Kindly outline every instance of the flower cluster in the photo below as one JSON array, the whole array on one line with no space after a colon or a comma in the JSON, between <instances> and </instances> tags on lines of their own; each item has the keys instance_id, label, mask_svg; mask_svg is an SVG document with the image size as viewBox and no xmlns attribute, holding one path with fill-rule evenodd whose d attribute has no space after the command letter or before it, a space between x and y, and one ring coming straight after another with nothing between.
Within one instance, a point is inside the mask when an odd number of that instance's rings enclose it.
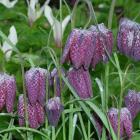
<instances>
[{"instance_id":1,"label":"flower cluster","mask_svg":"<svg viewBox=\"0 0 140 140\"><path fill-rule=\"evenodd\" d=\"M95 68L96 64L97 64L102 61L105 62L108 60L108 55L111 55L113 46L113 35L111 31L105 27L103 23L101 24L96 25L98 26L92 26L87 30L77 29L73 29L66 43L63 54L61 60L62 64L68 61L72 64L73 68L70 69L67 75L68 75L68 79L70 83L77 93L79 97L83 98L84 99L92 97L92 85L89 72L88 71L88 70L90 66L94 68Z\"/></svg>"}]
</instances>

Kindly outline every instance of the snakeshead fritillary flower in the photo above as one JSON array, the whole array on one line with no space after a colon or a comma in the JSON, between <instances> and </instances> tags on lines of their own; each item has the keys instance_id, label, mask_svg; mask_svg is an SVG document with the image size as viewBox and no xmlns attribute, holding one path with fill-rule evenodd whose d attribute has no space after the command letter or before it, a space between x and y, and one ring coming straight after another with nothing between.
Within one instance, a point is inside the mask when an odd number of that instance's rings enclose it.
<instances>
[{"instance_id":1,"label":"snakeshead fritillary flower","mask_svg":"<svg viewBox=\"0 0 140 140\"><path fill-rule=\"evenodd\" d=\"M30 70L26 72L25 77L27 91L30 103L33 105L35 105L37 101L43 106L45 103L46 87L46 86L47 70L40 68L31 68Z\"/></svg>"},{"instance_id":2,"label":"snakeshead fritillary flower","mask_svg":"<svg viewBox=\"0 0 140 140\"><path fill-rule=\"evenodd\" d=\"M135 60L140 60L140 24L137 23L128 19L124 18L120 20L119 30L118 34L117 39L118 50L125 55L134 59Z\"/></svg>"},{"instance_id":3,"label":"snakeshead fritillary flower","mask_svg":"<svg viewBox=\"0 0 140 140\"><path fill-rule=\"evenodd\" d=\"M130 111L126 108L122 108L120 112L120 137L123 137L125 134L129 137L127 138L131 138L132 134L132 120ZM113 127L115 133L117 134L118 130L118 111L119 113L118 109L114 108L111 108L108 113L108 117L112 126L112 129Z\"/></svg>"},{"instance_id":4,"label":"snakeshead fritillary flower","mask_svg":"<svg viewBox=\"0 0 140 140\"><path fill-rule=\"evenodd\" d=\"M79 69L83 65L86 70L88 69L91 62L92 56L93 58L94 47L92 42L93 42L92 32L90 31L78 29L73 29L71 33L68 38L66 45L64 49L63 55L61 60L62 64L66 61L69 61L73 64L74 68Z\"/></svg>"},{"instance_id":5,"label":"snakeshead fritillary flower","mask_svg":"<svg viewBox=\"0 0 140 140\"><path fill-rule=\"evenodd\" d=\"M125 104L128 109L131 113L131 114L133 120L140 111L140 93L137 93L137 92L133 90L129 90L128 93L127 97L126 95L125 98Z\"/></svg>"},{"instance_id":6,"label":"snakeshead fritillary flower","mask_svg":"<svg viewBox=\"0 0 140 140\"><path fill-rule=\"evenodd\" d=\"M93 56L91 64L94 69L96 65L97 64L101 61L106 62L108 59L108 55L111 55L113 46L113 36L112 31L106 28L102 22L101 24L99 24L96 26L92 26L88 29L91 31L92 31L93 39L93 45L95 48L95 50L92 55Z\"/></svg>"},{"instance_id":7,"label":"snakeshead fritillary flower","mask_svg":"<svg viewBox=\"0 0 140 140\"><path fill-rule=\"evenodd\" d=\"M4 73L1 73L0 76L0 109L1 111L5 104L6 106L7 112L12 112L13 110L15 97L16 95L16 85L15 78L12 76L10 76Z\"/></svg>"},{"instance_id":8,"label":"snakeshead fritillary flower","mask_svg":"<svg viewBox=\"0 0 140 140\"><path fill-rule=\"evenodd\" d=\"M77 70L73 68L74 69L71 69L68 73L68 80L73 88L74 88L80 98L85 99L92 97L92 85L89 73L88 71L84 70L84 68L81 68Z\"/></svg>"},{"instance_id":9,"label":"snakeshead fritillary flower","mask_svg":"<svg viewBox=\"0 0 140 140\"><path fill-rule=\"evenodd\" d=\"M60 97L61 95L61 88L65 87L64 86L64 82L61 78L61 82L60 80L59 73L58 75L58 70L55 68L54 68L51 73L50 76L50 85L54 87L54 92L56 96ZM60 73L65 75L65 73L63 69L60 71L63 73Z\"/></svg>"},{"instance_id":10,"label":"snakeshead fritillary flower","mask_svg":"<svg viewBox=\"0 0 140 140\"><path fill-rule=\"evenodd\" d=\"M48 118L49 123L53 126L57 126L60 116L63 110L63 107L60 101L60 98L59 97L55 97L50 99L49 98L47 105L46 106L46 110Z\"/></svg>"},{"instance_id":11,"label":"snakeshead fritillary flower","mask_svg":"<svg viewBox=\"0 0 140 140\"><path fill-rule=\"evenodd\" d=\"M37 104L32 106L29 102L28 100L27 102L27 108L28 116L29 126L32 128L37 128L44 123L45 115L45 113L43 107L37 102L35 103ZM25 122L25 108L23 95L20 95L19 98L18 104L18 108L19 124L20 126L24 126Z\"/></svg>"}]
</instances>

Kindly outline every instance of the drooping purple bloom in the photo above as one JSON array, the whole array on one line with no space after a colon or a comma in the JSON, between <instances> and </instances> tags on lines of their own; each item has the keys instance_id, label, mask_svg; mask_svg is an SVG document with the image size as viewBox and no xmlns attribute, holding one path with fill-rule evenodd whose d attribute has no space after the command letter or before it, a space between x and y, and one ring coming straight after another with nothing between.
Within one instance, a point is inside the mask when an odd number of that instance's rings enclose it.
<instances>
[{"instance_id":1,"label":"drooping purple bloom","mask_svg":"<svg viewBox=\"0 0 140 140\"><path fill-rule=\"evenodd\" d=\"M96 65L97 64L102 61L105 62L108 60L108 55L111 55L112 54L113 42L113 35L111 30L107 29L103 23L100 23L102 24L98 24L97 26L92 26L88 29L91 31L92 31L93 39L93 46L95 47L95 51L93 53L92 61L91 64L94 69Z\"/></svg>"},{"instance_id":2,"label":"drooping purple bloom","mask_svg":"<svg viewBox=\"0 0 140 140\"><path fill-rule=\"evenodd\" d=\"M66 45L64 49L63 55L61 60L62 64L67 61L69 61L73 64L74 68L78 69L79 68L82 66L86 69L88 69L91 62L92 56L93 56L94 48L92 41L93 42L92 32L90 31L78 29L73 29L67 40Z\"/></svg>"},{"instance_id":3,"label":"drooping purple bloom","mask_svg":"<svg viewBox=\"0 0 140 140\"><path fill-rule=\"evenodd\" d=\"M32 128L37 128L44 123L45 117L45 113L43 108L37 101L35 105L31 105L29 101L27 99L27 108L28 118L29 126ZM25 124L25 108L24 99L23 95L20 95L19 97L18 104L18 108L19 124L20 126L24 126Z\"/></svg>"},{"instance_id":4,"label":"drooping purple bloom","mask_svg":"<svg viewBox=\"0 0 140 140\"><path fill-rule=\"evenodd\" d=\"M58 72L59 71L55 68L51 71L50 78L50 85L53 86L55 95L59 97L61 96L61 90L63 89L60 89L64 87L64 82L61 77L61 80L59 75ZM65 73L63 69L61 70L61 74L65 75Z\"/></svg>"},{"instance_id":5,"label":"drooping purple bloom","mask_svg":"<svg viewBox=\"0 0 140 140\"><path fill-rule=\"evenodd\" d=\"M57 126L60 116L63 110L63 106L62 105L59 97L55 97L50 99L49 98L47 105L46 104L46 109L48 120L50 124L50 125L55 126Z\"/></svg>"},{"instance_id":6,"label":"drooping purple bloom","mask_svg":"<svg viewBox=\"0 0 140 140\"><path fill-rule=\"evenodd\" d=\"M0 109L1 111L5 104L6 106L7 112L9 113L13 111L15 97L16 95L16 85L15 78L12 76L10 76L4 73L1 73L0 76Z\"/></svg>"},{"instance_id":7,"label":"drooping purple bloom","mask_svg":"<svg viewBox=\"0 0 140 140\"><path fill-rule=\"evenodd\" d=\"M132 120L130 111L126 108L122 108L120 111L120 137L126 136L124 135L126 134L128 138L131 138L132 134ZM118 109L114 108L111 108L108 112L108 117L110 121L111 125L114 130L114 131L116 134L117 136L118 130L118 111L119 113Z\"/></svg>"},{"instance_id":8,"label":"drooping purple bloom","mask_svg":"<svg viewBox=\"0 0 140 140\"><path fill-rule=\"evenodd\" d=\"M31 68L30 70L26 72L25 77L27 91L30 103L34 106L37 101L42 105L46 104L45 103L46 89L46 84L47 70L40 68Z\"/></svg>"},{"instance_id":9,"label":"drooping purple bloom","mask_svg":"<svg viewBox=\"0 0 140 140\"><path fill-rule=\"evenodd\" d=\"M67 75L68 75L68 80L73 88L74 88L76 92L80 98L85 99L92 97L92 92L93 94L92 89L92 85L89 73L86 69L85 71L81 66L81 68L77 70L75 69L74 68L69 71Z\"/></svg>"},{"instance_id":10,"label":"drooping purple bloom","mask_svg":"<svg viewBox=\"0 0 140 140\"><path fill-rule=\"evenodd\" d=\"M125 96L125 104L128 109L131 113L132 118L133 120L140 111L140 93L138 93L134 90L130 90L129 89L128 94L129 95Z\"/></svg>"},{"instance_id":11,"label":"drooping purple bloom","mask_svg":"<svg viewBox=\"0 0 140 140\"><path fill-rule=\"evenodd\" d=\"M128 19L124 18L120 20L119 31L118 30L117 42L118 50L123 54L129 57L130 57L135 60L140 60L140 24L137 23Z\"/></svg>"}]
</instances>

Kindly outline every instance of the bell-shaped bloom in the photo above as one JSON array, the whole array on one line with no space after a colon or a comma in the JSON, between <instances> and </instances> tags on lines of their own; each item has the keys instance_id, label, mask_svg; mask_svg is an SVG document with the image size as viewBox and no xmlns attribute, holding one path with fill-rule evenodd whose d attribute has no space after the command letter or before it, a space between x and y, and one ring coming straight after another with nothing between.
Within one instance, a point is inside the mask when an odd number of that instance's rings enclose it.
<instances>
[{"instance_id":1,"label":"bell-shaped bloom","mask_svg":"<svg viewBox=\"0 0 140 140\"><path fill-rule=\"evenodd\" d=\"M93 55L95 48L93 45L93 41L94 41L92 36L93 36L91 31L84 30L78 29L73 29L67 40L66 45L63 52L62 58L61 60L62 64L67 61L70 61L72 64L74 68L78 69L82 66L87 70L89 68Z\"/></svg>"},{"instance_id":2,"label":"bell-shaped bloom","mask_svg":"<svg viewBox=\"0 0 140 140\"><path fill-rule=\"evenodd\" d=\"M63 106L62 105L59 97L56 97L49 99L47 105L46 104L46 109L48 120L50 124L50 125L55 126L57 126L59 120L62 112L63 110Z\"/></svg>"},{"instance_id":3,"label":"bell-shaped bloom","mask_svg":"<svg viewBox=\"0 0 140 140\"><path fill-rule=\"evenodd\" d=\"M45 117L45 113L43 108L38 102L34 105L31 105L29 101L27 99L27 108L28 118L29 126L32 128L37 128L44 123ZM24 126L25 124L25 107L23 95L20 95L19 97L18 104L18 108L19 124L20 126Z\"/></svg>"},{"instance_id":4,"label":"bell-shaped bloom","mask_svg":"<svg viewBox=\"0 0 140 140\"><path fill-rule=\"evenodd\" d=\"M47 5L50 1L51 0L46 0L46 1L42 7L40 9L39 5L40 7L39 0L27 0L28 8L28 17L30 25L32 25L39 17L40 19L40 17L42 14L44 10L46 4Z\"/></svg>"},{"instance_id":5,"label":"bell-shaped bloom","mask_svg":"<svg viewBox=\"0 0 140 140\"><path fill-rule=\"evenodd\" d=\"M50 78L50 85L53 86L55 95L59 97L61 96L61 93L62 89L60 89L64 87L64 82L61 77L61 80L59 75L58 72L59 71L55 68L51 71ZM63 69L61 70L61 74L64 74L65 76L65 73Z\"/></svg>"},{"instance_id":6,"label":"bell-shaped bloom","mask_svg":"<svg viewBox=\"0 0 140 140\"><path fill-rule=\"evenodd\" d=\"M45 104L46 90L46 82L47 74L47 70L40 68L31 68L31 69L27 71L25 75L26 87L29 100L32 105L35 105L37 101L43 106Z\"/></svg>"},{"instance_id":7,"label":"bell-shaped bloom","mask_svg":"<svg viewBox=\"0 0 140 140\"><path fill-rule=\"evenodd\" d=\"M5 7L9 8L13 8L14 6L18 1L19 0L12 0L14 1L6 0L0 0L0 3L4 5Z\"/></svg>"},{"instance_id":8,"label":"bell-shaped bloom","mask_svg":"<svg viewBox=\"0 0 140 140\"><path fill-rule=\"evenodd\" d=\"M112 53L113 43L113 35L111 30L107 29L103 23L100 24L96 25L98 26L92 26L88 29L91 31L92 31L93 39L93 46L95 47L95 51L94 51L92 56L93 56L91 64L91 65L94 69L96 65L97 64L102 61L104 62L108 62L107 61L109 57L109 55L113 54Z\"/></svg>"},{"instance_id":9,"label":"bell-shaped bloom","mask_svg":"<svg viewBox=\"0 0 140 140\"><path fill-rule=\"evenodd\" d=\"M71 68L73 69L70 69L67 75L69 83L70 83L72 87L73 87L80 98L85 99L92 97L93 92L92 91L92 83L90 77L90 75L88 71L84 70L84 68L81 68L77 70L75 68Z\"/></svg>"},{"instance_id":10,"label":"bell-shaped bloom","mask_svg":"<svg viewBox=\"0 0 140 140\"><path fill-rule=\"evenodd\" d=\"M6 60L9 60L11 56L13 48L12 47L7 41L4 41L4 42L1 48L3 52L5 55ZM16 27L12 26L11 25L9 33L8 38L13 44L14 45L16 45L18 41L17 37L17 33L15 28Z\"/></svg>"},{"instance_id":11,"label":"bell-shaped bloom","mask_svg":"<svg viewBox=\"0 0 140 140\"><path fill-rule=\"evenodd\" d=\"M16 82L14 77L12 76L10 76L4 73L1 73L0 76L0 111L2 110L5 105L6 105L7 112L12 112L13 110L15 97L16 95Z\"/></svg>"},{"instance_id":12,"label":"bell-shaped bloom","mask_svg":"<svg viewBox=\"0 0 140 140\"><path fill-rule=\"evenodd\" d=\"M140 111L140 93L138 93L134 90L130 90L129 89L128 94L129 95L125 96L125 104L129 111L130 111L132 118L133 120Z\"/></svg>"},{"instance_id":13,"label":"bell-shaped bloom","mask_svg":"<svg viewBox=\"0 0 140 140\"><path fill-rule=\"evenodd\" d=\"M119 29L117 38L117 42L118 50L123 54L129 57L130 57L135 60L140 60L140 24L137 23L128 19L124 18L120 20Z\"/></svg>"},{"instance_id":14,"label":"bell-shaped bloom","mask_svg":"<svg viewBox=\"0 0 140 140\"><path fill-rule=\"evenodd\" d=\"M131 138L132 134L132 120L130 111L126 108L122 108L120 111L120 137L122 137L126 135L128 138ZM111 108L108 112L108 117L110 121L111 125L114 130L114 131L116 134L117 136L118 132L118 114L119 110L115 108Z\"/></svg>"},{"instance_id":15,"label":"bell-shaped bloom","mask_svg":"<svg viewBox=\"0 0 140 140\"><path fill-rule=\"evenodd\" d=\"M51 26L53 30L54 39L57 47L62 47L62 44L61 44L63 36L65 29L69 22L71 18L71 17L70 15L66 16L64 20L63 19L62 23L56 19L53 15L53 13L51 7L50 8L47 4L45 7L44 14Z\"/></svg>"}]
</instances>

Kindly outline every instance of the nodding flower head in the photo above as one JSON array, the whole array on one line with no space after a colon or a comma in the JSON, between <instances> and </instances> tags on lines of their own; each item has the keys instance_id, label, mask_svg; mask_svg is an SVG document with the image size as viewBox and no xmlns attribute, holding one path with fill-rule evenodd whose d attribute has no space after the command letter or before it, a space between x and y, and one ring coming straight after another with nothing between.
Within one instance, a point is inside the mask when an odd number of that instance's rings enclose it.
<instances>
[{"instance_id":1,"label":"nodding flower head","mask_svg":"<svg viewBox=\"0 0 140 140\"><path fill-rule=\"evenodd\" d=\"M65 47L64 50L61 61L63 64L65 61L69 61L73 64L74 68L78 69L79 68L82 66L86 69L88 69L89 65L90 65L94 50L94 47L92 42L93 42L92 32L90 31L78 29L73 29L70 35L69 36Z\"/></svg>"},{"instance_id":2,"label":"nodding flower head","mask_svg":"<svg viewBox=\"0 0 140 140\"><path fill-rule=\"evenodd\" d=\"M129 111L130 111L132 118L133 120L136 116L140 111L140 93L138 93L134 90L129 90L127 96L125 96L125 104Z\"/></svg>"},{"instance_id":3,"label":"nodding flower head","mask_svg":"<svg viewBox=\"0 0 140 140\"><path fill-rule=\"evenodd\" d=\"M37 101L35 105L31 105L28 100L27 102L27 108L28 118L29 126L32 128L37 128L44 123L45 115L45 113L43 108ZM18 104L18 108L19 124L20 126L24 126L25 124L25 107L23 95L20 95L19 97Z\"/></svg>"},{"instance_id":4,"label":"nodding flower head","mask_svg":"<svg viewBox=\"0 0 140 140\"><path fill-rule=\"evenodd\" d=\"M50 99L49 99L47 104L46 107L47 117L48 115L48 120L50 124L50 125L55 126L57 126L60 116L63 110L63 107L60 101L60 98L59 97L55 97Z\"/></svg>"},{"instance_id":5,"label":"nodding flower head","mask_svg":"<svg viewBox=\"0 0 140 140\"><path fill-rule=\"evenodd\" d=\"M126 134L128 138L131 138L132 134L132 120L130 111L126 108L122 108L120 111L120 137L126 136L124 135ZM115 108L111 108L108 112L108 117L110 121L111 125L114 130L115 133L118 134L118 114L119 110Z\"/></svg>"},{"instance_id":6,"label":"nodding flower head","mask_svg":"<svg viewBox=\"0 0 140 140\"><path fill-rule=\"evenodd\" d=\"M14 77L12 76L10 76L4 73L1 73L0 76L0 109L1 111L6 104L7 113L8 112L12 112L13 110L15 97L16 95L16 82Z\"/></svg>"},{"instance_id":7,"label":"nodding flower head","mask_svg":"<svg viewBox=\"0 0 140 140\"><path fill-rule=\"evenodd\" d=\"M112 31L106 28L102 22L101 24L99 24L96 26L92 26L88 29L91 31L92 31L93 41L93 45L95 49L96 50L93 52L91 65L94 69L96 65L97 64L102 61L105 62L107 61L109 57L107 56L112 54L113 42L113 36Z\"/></svg>"},{"instance_id":8,"label":"nodding flower head","mask_svg":"<svg viewBox=\"0 0 140 140\"><path fill-rule=\"evenodd\" d=\"M84 68L81 68L77 70L75 68L71 68L73 69L70 69L67 75L68 76L68 80L73 88L74 88L76 92L80 98L85 99L92 97L92 85L89 73L88 71L83 69Z\"/></svg>"},{"instance_id":9,"label":"nodding flower head","mask_svg":"<svg viewBox=\"0 0 140 140\"><path fill-rule=\"evenodd\" d=\"M26 87L28 95L29 100L32 105L35 105L37 101L42 105L46 104L45 103L46 86L47 70L40 68L31 68L31 69L27 71L25 75Z\"/></svg>"},{"instance_id":10,"label":"nodding flower head","mask_svg":"<svg viewBox=\"0 0 140 140\"><path fill-rule=\"evenodd\" d=\"M64 86L64 80L63 82L62 77L61 79L57 69L55 68L51 71L50 78L50 85L53 86L55 95L59 97L61 96L61 91ZM61 74L65 75L65 73L63 69L60 71L60 75Z\"/></svg>"},{"instance_id":11,"label":"nodding flower head","mask_svg":"<svg viewBox=\"0 0 140 140\"><path fill-rule=\"evenodd\" d=\"M137 23L128 19L124 18L120 20L119 31L118 30L117 42L118 50L123 54L129 57L130 57L135 60L140 60L140 24Z\"/></svg>"}]
</instances>

